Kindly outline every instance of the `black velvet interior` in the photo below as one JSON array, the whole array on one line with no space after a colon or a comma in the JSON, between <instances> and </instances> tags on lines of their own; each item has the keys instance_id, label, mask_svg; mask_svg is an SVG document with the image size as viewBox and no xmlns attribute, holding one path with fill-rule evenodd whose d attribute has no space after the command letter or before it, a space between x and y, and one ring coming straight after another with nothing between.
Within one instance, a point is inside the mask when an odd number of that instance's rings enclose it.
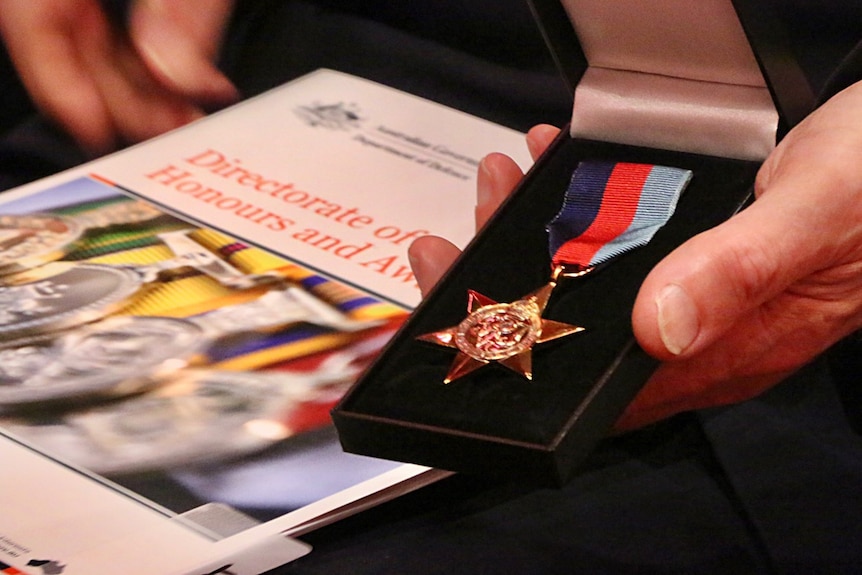
<instances>
[{"instance_id":1,"label":"black velvet interior","mask_svg":"<svg viewBox=\"0 0 862 575\"><path fill-rule=\"evenodd\" d=\"M543 470L568 467L605 433L656 366L633 342L630 321L631 308L643 278L661 258L686 239L729 218L747 200L759 164L747 162L573 139L563 136L537 164L514 195L474 241L437 288L333 414L347 450L464 471L501 471L518 461L500 461L499 456L526 458L523 463ZM547 283L550 271L545 225L557 211L574 167L582 158L645 162L691 169L695 174L670 222L645 246L622 256L593 274L559 283L543 317L585 326L587 331L534 347L532 382L495 363L446 385L443 381L456 352L416 340L416 336L458 324L466 316L467 290L471 288L499 302L515 300ZM490 448L495 444L506 447L501 451Z\"/></svg>"}]
</instances>

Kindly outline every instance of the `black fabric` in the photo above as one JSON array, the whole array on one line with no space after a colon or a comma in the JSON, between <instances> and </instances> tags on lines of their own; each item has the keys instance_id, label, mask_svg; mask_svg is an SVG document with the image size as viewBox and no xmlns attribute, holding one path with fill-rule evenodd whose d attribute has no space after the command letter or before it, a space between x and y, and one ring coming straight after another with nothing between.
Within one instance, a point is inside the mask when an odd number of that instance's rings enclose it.
<instances>
[{"instance_id":1,"label":"black fabric","mask_svg":"<svg viewBox=\"0 0 862 575\"><path fill-rule=\"evenodd\" d=\"M862 563L862 522L858 521L862 506L862 441L847 425L826 368L816 363L756 400L732 407L681 416L648 429L606 441L588 460L577 477L563 489L528 491L515 484L493 484L474 477L457 477L305 537L316 549L308 556L271 573L282 575L325 574L344 570L353 574L402 573L661 574L684 573L858 573Z\"/></svg>"},{"instance_id":2,"label":"black fabric","mask_svg":"<svg viewBox=\"0 0 862 575\"><path fill-rule=\"evenodd\" d=\"M319 67L330 67L393 86L514 128L525 130L539 121L562 123L569 117L571 97L562 87L537 30L532 26L522 29L515 46L530 46L526 53L535 54L529 66L488 60L460 45L462 36L455 36L450 44L441 43L425 35L416 35L387 23L313 3L293 2L271 2L264 15L246 29L240 48L228 56L229 73L246 95L252 95ZM520 15L525 23L532 23L524 5Z\"/></svg>"},{"instance_id":3,"label":"black fabric","mask_svg":"<svg viewBox=\"0 0 862 575\"><path fill-rule=\"evenodd\" d=\"M12 63L4 48L0 53L0 134L12 127L24 117L34 113L34 109L16 74Z\"/></svg>"},{"instance_id":4,"label":"black fabric","mask_svg":"<svg viewBox=\"0 0 862 575\"><path fill-rule=\"evenodd\" d=\"M815 573L827 570L831 573L858 573L862 565L862 527L858 518L862 507L862 440L849 425L826 368L821 364L805 370L762 398L730 408L701 413L704 431L710 438L715 455L745 510L773 565L786 573Z\"/></svg>"},{"instance_id":5,"label":"black fabric","mask_svg":"<svg viewBox=\"0 0 862 575\"><path fill-rule=\"evenodd\" d=\"M6 132L0 141L0 190L8 189L77 165L87 160L87 156L76 145L73 140L55 126L40 116L34 113Z\"/></svg>"},{"instance_id":6,"label":"black fabric","mask_svg":"<svg viewBox=\"0 0 862 575\"><path fill-rule=\"evenodd\" d=\"M857 332L834 346L826 355L828 359L830 368L849 423L858 434L862 434L862 384L862 375L862 332Z\"/></svg>"}]
</instances>

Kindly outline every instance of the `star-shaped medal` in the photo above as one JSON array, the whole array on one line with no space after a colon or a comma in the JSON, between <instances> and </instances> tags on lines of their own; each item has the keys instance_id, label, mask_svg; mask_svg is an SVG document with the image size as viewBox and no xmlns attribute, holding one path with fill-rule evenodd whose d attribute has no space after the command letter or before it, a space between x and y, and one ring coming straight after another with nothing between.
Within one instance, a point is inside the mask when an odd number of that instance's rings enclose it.
<instances>
[{"instance_id":1,"label":"star-shaped medal","mask_svg":"<svg viewBox=\"0 0 862 575\"><path fill-rule=\"evenodd\" d=\"M458 353L444 381L447 384L476 370L494 361L532 380L532 349L534 345L579 332L586 328L542 318L542 314L554 287L551 283L512 303L500 303L469 289L468 315L460 324L443 330L419 336L419 340L457 349Z\"/></svg>"}]
</instances>

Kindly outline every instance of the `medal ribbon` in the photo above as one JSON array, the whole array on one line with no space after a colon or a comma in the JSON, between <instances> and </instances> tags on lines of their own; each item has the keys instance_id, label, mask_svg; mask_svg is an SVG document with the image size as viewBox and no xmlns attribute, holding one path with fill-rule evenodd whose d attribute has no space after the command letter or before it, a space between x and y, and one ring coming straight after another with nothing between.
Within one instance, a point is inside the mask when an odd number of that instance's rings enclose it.
<instances>
[{"instance_id":1,"label":"medal ribbon","mask_svg":"<svg viewBox=\"0 0 862 575\"><path fill-rule=\"evenodd\" d=\"M580 270L586 270L625 252L648 243L659 229L668 221L675 209L679 197L692 177L690 170L647 164L586 161L580 163L573 175L560 211L548 225L549 245L553 267L574 267Z\"/></svg>"}]
</instances>

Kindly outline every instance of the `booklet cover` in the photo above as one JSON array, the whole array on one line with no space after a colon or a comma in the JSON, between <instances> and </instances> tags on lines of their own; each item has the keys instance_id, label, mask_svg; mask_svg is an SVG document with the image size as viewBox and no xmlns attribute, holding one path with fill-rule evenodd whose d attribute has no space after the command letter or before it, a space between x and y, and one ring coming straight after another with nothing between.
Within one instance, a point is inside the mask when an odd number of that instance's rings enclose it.
<instances>
[{"instance_id":1,"label":"booklet cover","mask_svg":"<svg viewBox=\"0 0 862 575\"><path fill-rule=\"evenodd\" d=\"M440 478L442 471L342 453L329 418L329 410L421 299L405 253L414 238L427 234L442 235L463 246L472 238L476 172L480 158L489 151L508 152L526 168L529 161L522 134L384 86L329 70L322 70L159 138L0 196L0 461L0 573L52 574L135 573L260 573L308 552L308 547L292 537Z\"/></svg>"}]
</instances>

